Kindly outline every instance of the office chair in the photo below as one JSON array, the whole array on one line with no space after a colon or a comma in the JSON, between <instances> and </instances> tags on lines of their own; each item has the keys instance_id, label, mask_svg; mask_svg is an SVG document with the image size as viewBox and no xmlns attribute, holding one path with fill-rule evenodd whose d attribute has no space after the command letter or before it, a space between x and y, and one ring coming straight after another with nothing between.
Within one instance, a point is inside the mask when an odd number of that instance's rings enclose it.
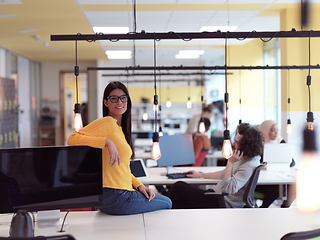
<instances>
[{"instance_id":1,"label":"office chair","mask_svg":"<svg viewBox=\"0 0 320 240\"><path fill-rule=\"evenodd\" d=\"M244 206L247 208L258 208L255 197L254 198L254 193L257 183L261 169L266 165L264 164L262 164L257 167L256 167L248 181L243 197L243 200L246 205Z\"/></svg>"},{"instance_id":2,"label":"office chair","mask_svg":"<svg viewBox=\"0 0 320 240\"><path fill-rule=\"evenodd\" d=\"M10 237L0 237L0 240L77 240L71 235L58 235L56 236L43 236L27 237L20 238Z\"/></svg>"},{"instance_id":3,"label":"office chair","mask_svg":"<svg viewBox=\"0 0 320 240\"><path fill-rule=\"evenodd\" d=\"M195 167L201 166L203 162L206 157L206 156L208 153L208 149L205 149L201 150L201 151L198 157L193 165Z\"/></svg>"},{"instance_id":4,"label":"office chair","mask_svg":"<svg viewBox=\"0 0 320 240\"><path fill-rule=\"evenodd\" d=\"M254 191L256 187L259 176L261 169L266 165L262 164L258 166L257 166L253 172L251 176L246 185L245 191L243 196L243 200L245 204L244 208L257 208L256 202L254 196ZM212 196L219 202L219 207L222 208L226 208L226 205L224 197L228 195L228 193L217 193L212 191L209 191L205 192L205 195Z\"/></svg>"}]
</instances>

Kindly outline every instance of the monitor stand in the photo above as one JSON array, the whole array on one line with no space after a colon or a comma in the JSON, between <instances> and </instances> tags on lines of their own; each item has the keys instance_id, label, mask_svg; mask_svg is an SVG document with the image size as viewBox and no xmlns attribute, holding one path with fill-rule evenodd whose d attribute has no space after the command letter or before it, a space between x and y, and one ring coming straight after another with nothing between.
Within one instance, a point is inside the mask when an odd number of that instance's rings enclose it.
<instances>
[{"instance_id":1,"label":"monitor stand","mask_svg":"<svg viewBox=\"0 0 320 240\"><path fill-rule=\"evenodd\" d=\"M173 172L173 166L167 166L167 174L172 174Z\"/></svg>"},{"instance_id":2,"label":"monitor stand","mask_svg":"<svg viewBox=\"0 0 320 240\"><path fill-rule=\"evenodd\" d=\"M37 216L37 224L39 228L44 228L53 227L59 229L61 228L63 222L61 218L60 211L61 210L47 210L45 211L38 211ZM65 224L64 229L68 227Z\"/></svg>"}]
</instances>

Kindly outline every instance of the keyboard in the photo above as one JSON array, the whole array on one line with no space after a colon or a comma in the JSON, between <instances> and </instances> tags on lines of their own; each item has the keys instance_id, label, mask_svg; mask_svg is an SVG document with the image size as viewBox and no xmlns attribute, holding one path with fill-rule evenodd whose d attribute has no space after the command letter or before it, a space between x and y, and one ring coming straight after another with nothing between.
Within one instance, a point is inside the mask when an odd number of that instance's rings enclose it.
<instances>
[{"instance_id":1,"label":"keyboard","mask_svg":"<svg viewBox=\"0 0 320 240\"><path fill-rule=\"evenodd\" d=\"M169 178L172 179L187 178L187 172L179 172L177 173L172 173L165 175Z\"/></svg>"}]
</instances>

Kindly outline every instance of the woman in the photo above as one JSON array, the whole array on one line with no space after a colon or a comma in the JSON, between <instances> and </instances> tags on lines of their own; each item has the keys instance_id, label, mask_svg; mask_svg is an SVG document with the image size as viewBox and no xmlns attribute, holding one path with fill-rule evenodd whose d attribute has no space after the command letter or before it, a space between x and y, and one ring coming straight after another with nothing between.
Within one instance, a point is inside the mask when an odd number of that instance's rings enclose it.
<instances>
[{"instance_id":1,"label":"woman","mask_svg":"<svg viewBox=\"0 0 320 240\"><path fill-rule=\"evenodd\" d=\"M207 173L203 173L192 170L188 172L188 177L198 178L200 177L210 179L222 179L218 184L213 186L212 190L218 193L229 193L229 195L224 197L228 208L240 208L244 207L243 196L246 184L250 178L254 170L260 163L260 156L263 148L262 137L259 131L249 125L250 124L245 123L238 126L238 132L232 145L233 149L233 156L229 158L226 168L222 171ZM179 181L173 185L167 195L171 198L173 204L173 208L215 208L219 207L219 203L204 195L205 191L192 185L190 185L182 181Z\"/></svg>"},{"instance_id":2,"label":"woman","mask_svg":"<svg viewBox=\"0 0 320 240\"><path fill-rule=\"evenodd\" d=\"M258 129L262 132L264 140L264 144L274 144L285 143L285 139L278 137L278 127L277 123L272 120L267 120L263 122L258 126ZM279 187L276 185L257 185L256 189L257 197L260 192L260 196L261 194L263 195L257 198L262 198L263 202L261 206L259 207L264 208L268 208L279 196ZM283 202L285 203L281 206L283 207L287 207L285 206L290 203L291 205L292 200L289 200L289 202ZM291 167L295 166L295 161L292 159L290 166ZM262 154L261 161L262 162L263 160L263 156Z\"/></svg>"},{"instance_id":3,"label":"woman","mask_svg":"<svg viewBox=\"0 0 320 240\"><path fill-rule=\"evenodd\" d=\"M196 159L199 157L201 150L206 149L210 149L211 147L211 143L209 138L205 134L209 129L211 124L209 119L207 118L203 118L203 120L205 127L205 131L204 133L200 133L199 130L195 133L192 134L193 138L193 143L195 159ZM200 122L199 120L198 127L199 129Z\"/></svg>"},{"instance_id":4,"label":"woman","mask_svg":"<svg viewBox=\"0 0 320 240\"><path fill-rule=\"evenodd\" d=\"M103 206L99 207L102 212L115 215L126 215L135 214L153 211L161 209L170 209L172 204L169 198L154 193L131 174L130 167L130 159L134 157L134 152L132 140L131 111L131 100L127 89L121 82L111 82L105 88L103 100L103 118L95 120L78 132L74 132L68 139L68 145L87 145L93 147L102 149L103 159Z\"/></svg>"}]
</instances>

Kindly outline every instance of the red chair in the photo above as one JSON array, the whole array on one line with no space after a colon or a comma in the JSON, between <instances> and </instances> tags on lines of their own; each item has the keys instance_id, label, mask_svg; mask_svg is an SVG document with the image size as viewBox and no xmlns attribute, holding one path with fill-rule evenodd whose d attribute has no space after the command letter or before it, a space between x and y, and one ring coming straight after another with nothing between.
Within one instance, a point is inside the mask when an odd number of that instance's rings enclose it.
<instances>
[{"instance_id":1,"label":"red chair","mask_svg":"<svg viewBox=\"0 0 320 240\"><path fill-rule=\"evenodd\" d=\"M206 157L207 153L208 155L208 151L207 149L203 149L203 151L202 149L198 157L193 165L194 166L196 167L201 166L203 162Z\"/></svg>"}]
</instances>

